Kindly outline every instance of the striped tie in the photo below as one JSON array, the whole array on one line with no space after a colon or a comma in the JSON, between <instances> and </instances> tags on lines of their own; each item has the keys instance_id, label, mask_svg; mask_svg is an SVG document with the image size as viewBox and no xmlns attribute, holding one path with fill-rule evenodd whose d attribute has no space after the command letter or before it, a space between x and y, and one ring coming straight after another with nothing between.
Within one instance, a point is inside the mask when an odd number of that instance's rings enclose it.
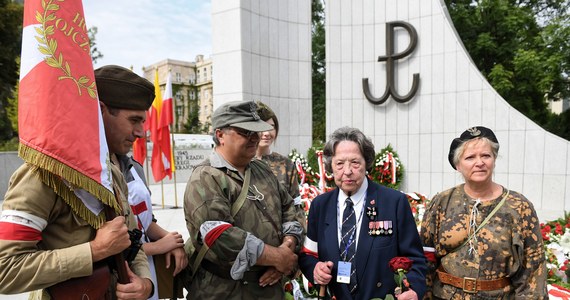
<instances>
[{"instance_id":1,"label":"striped tie","mask_svg":"<svg viewBox=\"0 0 570 300\"><path fill-rule=\"evenodd\" d=\"M353 207L353 203L351 199L347 197L346 202L346 206L343 213L343 218L341 230L341 257L344 261L351 262L351 271L349 289L351 293L355 292L357 287L356 276L355 262L356 246L356 218L355 213Z\"/></svg>"}]
</instances>

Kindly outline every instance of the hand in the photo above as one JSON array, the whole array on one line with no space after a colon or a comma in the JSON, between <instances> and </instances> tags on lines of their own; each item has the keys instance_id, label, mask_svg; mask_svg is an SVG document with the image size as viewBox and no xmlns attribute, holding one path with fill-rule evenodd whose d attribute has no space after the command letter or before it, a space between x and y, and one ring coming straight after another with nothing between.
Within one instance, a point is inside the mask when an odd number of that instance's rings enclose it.
<instances>
[{"instance_id":1,"label":"hand","mask_svg":"<svg viewBox=\"0 0 570 300\"><path fill-rule=\"evenodd\" d=\"M184 241L182 237L182 235L177 232L170 232L155 242L160 248L163 252L160 253L164 253L172 250L177 248L181 248L184 247Z\"/></svg>"},{"instance_id":2,"label":"hand","mask_svg":"<svg viewBox=\"0 0 570 300\"><path fill-rule=\"evenodd\" d=\"M400 294L401 295L396 295L396 298L399 300L418 300L418 296L415 291L414 291L410 289L410 290L407 291Z\"/></svg>"},{"instance_id":3,"label":"hand","mask_svg":"<svg viewBox=\"0 0 570 300\"><path fill-rule=\"evenodd\" d=\"M96 234L95 239L90 242L93 262L96 262L121 252L130 246L131 242L129 236L127 227L125 224L125 218L122 216L118 216L112 220L104 223L97 231Z\"/></svg>"},{"instance_id":4,"label":"hand","mask_svg":"<svg viewBox=\"0 0 570 300\"><path fill-rule=\"evenodd\" d=\"M174 258L175 265L175 269L173 275L174 276L175 276L183 270L188 264L188 258L186 253L183 248L176 248L166 253L165 258L166 268L170 268L171 257L173 260Z\"/></svg>"},{"instance_id":5,"label":"hand","mask_svg":"<svg viewBox=\"0 0 570 300\"><path fill-rule=\"evenodd\" d=\"M259 284L262 288L268 285L273 285L277 283L282 279L283 275L284 274L280 272L274 267L269 267L265 273L260 277Z\"/></svg>"},{"instance_id":6,"label":"hand","mask_svg":"<svg viewBox=\"0 0 570 300\"><path fill-rule=\"evenodd\" d=\"M277 270L285 275L289 275L294 270L297 265L298 257L293 251L285 245L282 245L276 248L278 252L279 258L280 258L275 266Z\"/></svg>"},{"instance_id":7,"label":"hand","mask_svg":"<svg viewBox=\"0 0 570 300\"><path fill-rule=\"evenodd\" d=\"M322 285L326 285L331 281L332 277L332 268L334 265L334 263L330 261L326 261L328 262L318 262L315 266L314 270L313 271L314 283L317 284Z\"/></svg>"},{"instance_id":8,"label":"hand","mask_svg":"<svg viewBox=\"0 0 570 300\"><path fill-rule=\"evenodd\" d=\"M116 291L116 295L118 300L127 299L137 299L144 300L149 298L152 290L153 285L150 279L146 278L141 278L131 271L127 263L125 263L130 283L126 284L121 284L117 283Z\"/></svg>"}]
</instances>

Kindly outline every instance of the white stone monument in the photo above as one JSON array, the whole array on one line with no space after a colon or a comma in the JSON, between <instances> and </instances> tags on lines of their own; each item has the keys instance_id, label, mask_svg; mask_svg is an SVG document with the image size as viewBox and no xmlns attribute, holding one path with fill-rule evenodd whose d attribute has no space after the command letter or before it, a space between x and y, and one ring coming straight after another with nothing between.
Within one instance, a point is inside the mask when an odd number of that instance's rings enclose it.
<instances>
[{"instance_id":1,"label":"white stone monument","mask_svg":"<svg viewBox=\"0 0 570 300\"><path fill-rule=\"evenodd\" d=\"M355 126L372 138L377 151L391 144L406 168L402 189L407 192L419 192L431 197L436 193L461 183L463 179L449 164L447 157L451 141L469 127L480 125L492 128L501 144L495 170L494 180L510 189L523 193L534 205L542 221L561 217L564 210L570 210L570 142L547 132L509 105L490 85L478 70L470 58L453 26L443 0L328 0L326 4L327 122L327 134L342 126ZM366 97L362 81L368 77L369 93L373 101L384 104L372 104ZM417 91L413 92L414 74L418 74L416 79ZM386 99L382 97L390 86L392 91ZM414 45L414 29L418 36ZM393 51L386 49L393 42ZM406 99L407 94L414 94L410 99Z\"/></svg>"},{"instance_id":2,"label":"white stone monument","mask_svg":"<svg viewBox=\"0 0 570 300\"><path fill-rule=\"evenodd\" d=\"M282 0L278 1L256 0L212 0L213 95L214 109L226 102L240 100L261 100L272 108L279 119L280 129L274 150L286 156L294 148L304 153L311 145L312 136L311 93L311 0Z\"/></svg>"}]
</instances>

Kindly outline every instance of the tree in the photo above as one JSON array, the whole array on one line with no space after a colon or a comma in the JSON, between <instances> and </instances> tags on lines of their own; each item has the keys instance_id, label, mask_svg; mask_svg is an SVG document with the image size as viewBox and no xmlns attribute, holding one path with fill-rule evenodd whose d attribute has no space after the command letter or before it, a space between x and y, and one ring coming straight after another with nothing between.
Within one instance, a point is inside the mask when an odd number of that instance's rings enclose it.
<instances>
[{"instance_id":1,"label":"tree","mask_svg":"<svg viewBox=\"0 0 570 300\"><path fill-rule=\"evenodd\" d=\"M312 120L313 131L312 136L313 143L325 141L326 137L326 80L325 49L324 0L313 0L312 3Z\"/></svg>"},{"instance_id":2,"label":"tree","mask_svg":"<svg viewBox=\"0 0 570 300\"><path fill-rule=\"evenodd\" d=\"M0 40L2 41L0 44L0 143L11 139L16 135L8 117L9 103L9 99L13 97L14 89L17 83L19 75L19 62L18 57L20 56L22 39L21 37L23 18L23 8L22 4L7 0L0 0Z\"/></svg>"},{"instance_id":3,"label":"tree","mask_svg":"<svg viewBox=\"0 0 570 300\"><path fill-rule=\"evenodd\" d=\"M96 63L98 59L103 58L103 54L98 50L96 43L96 35L98 32L98 27L94 26L88 29L88 37L90 42L91 56L92 60L94 64Z\"/></svg>"},{"instance_id":4,"label":"tree","mask_svg":"<svg viewBox=\"0 0 570 300\"><path fill-rule=\"evenodd\" d=\"M473 60L482 73L501 96L515 108L541 126L559 136L570 139L567 134L570 123L564 124L559 116L550 113L547 108L547 100L557 101L570 96L568 74L570 74L570 21L569 0L445 0L456 29Z\"/></svg>"}]
</instances>

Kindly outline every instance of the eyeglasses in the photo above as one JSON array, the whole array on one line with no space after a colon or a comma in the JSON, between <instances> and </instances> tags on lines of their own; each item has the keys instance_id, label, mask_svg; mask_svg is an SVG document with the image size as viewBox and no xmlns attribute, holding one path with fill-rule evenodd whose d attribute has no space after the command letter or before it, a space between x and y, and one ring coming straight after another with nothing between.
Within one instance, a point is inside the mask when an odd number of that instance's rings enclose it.
<instances>
[{"instance_id":1,"label":"eyeglasses","mask_svg":"<svg viewBox=\"0 0 570 300\"><path fill-rule=\"evenodd\" d=\"M247 139L249 139L252 137L259 137L258 132L250 131L243 129L235 127L231 127L229 128L241 136Z\"/></svg>"}]
</instances>

